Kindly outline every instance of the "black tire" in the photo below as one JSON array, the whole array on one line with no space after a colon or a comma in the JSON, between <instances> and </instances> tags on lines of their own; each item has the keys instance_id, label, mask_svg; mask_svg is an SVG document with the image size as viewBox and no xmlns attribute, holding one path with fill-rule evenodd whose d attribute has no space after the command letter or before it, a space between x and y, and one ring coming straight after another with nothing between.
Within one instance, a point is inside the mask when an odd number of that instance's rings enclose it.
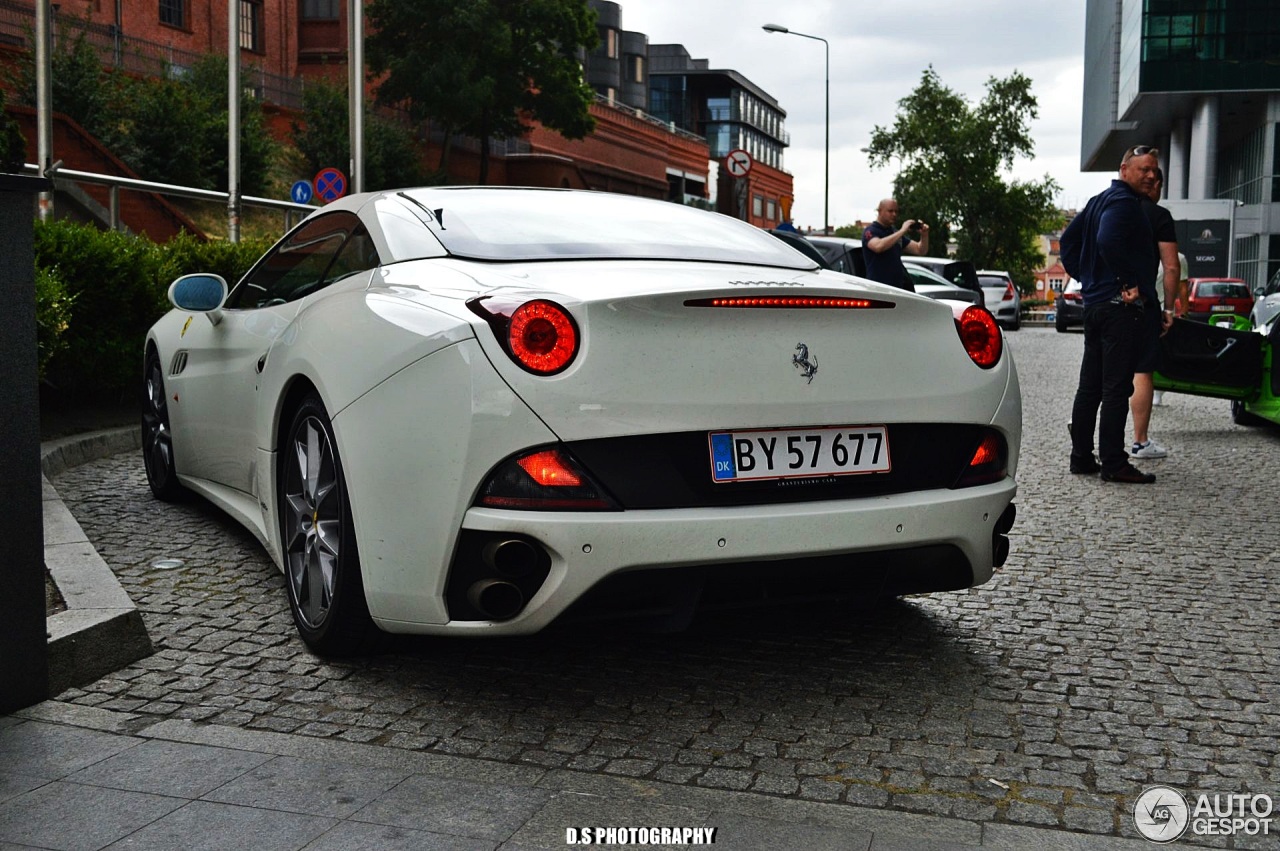
<instances>
[{"instance_id":1,"label":"black tire","mask_svg":"<svg viewBox=\"0 0 1280 851\"><path fill-rule=\"evenodd\" d=\"M1267 420L1249 412L1244 407L1244 403L1238 400L1231 400L1231 416L1233 423L1246 427L1260 427L1268 424Z\"/></svg>"},{"instance_id":2,"label":"black tire","mask_svg":"<svg viewBox=\"0 0 1280 851\"><path fill-rule=\"evenodd\" d=\"M1068 325L1065 317L1059 309L1055 316L1055 323L1056 331L1060 333L1066 333L1068 330Z\"/></svg>"},{"instance_id":3,"label":"black tire","mask_svg":"<svg viewBox=\"0 0 1280 851\"><path fill-rule=\"evenodd\" d=\"M149 487L156 498L168 502L177 502L186 499L190 492L178 482L162 367L157 352L149 347L144 362L144 376L142 392L141 440L145 470Z\"/></svg>"},{"instance_id":4,"label":"black tire","mask_svg":"<svg viewBox=\"0 0 1280 851\"><path fill-rule=\"evenodd\" d=\"M340 656L369 651L379 634L369 615L363 589L358 551L343 469L338 455L332 424L319 397L313 394L305 398L295 412L279 452L278 509L287 594L292 615L301 638L313 652L323 655Z\"/></svg>"},{"instance_id":5,"label":"black tire","mask_svg":"<svg viewBox=\"0 0 1280 851\"><path fill-rule=\"evenodd\" d=\"M1016 331L1020 330L1021 325L1020 316L1013 318L1011 323L1007 328L1012 331Z\"/></svg>"}]
</instances>

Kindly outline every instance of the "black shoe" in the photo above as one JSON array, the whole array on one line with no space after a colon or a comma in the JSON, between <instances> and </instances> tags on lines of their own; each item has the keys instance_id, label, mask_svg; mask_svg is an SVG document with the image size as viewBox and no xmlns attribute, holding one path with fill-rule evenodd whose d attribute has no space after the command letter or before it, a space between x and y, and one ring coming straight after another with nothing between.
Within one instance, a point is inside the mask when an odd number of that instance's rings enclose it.
<instances>
[{"instance_id":1,"label":"black shoe","mask_svg":"<svg viewBox=\"0 0 1280 851\"><path fill-rule=\"evenodd\" d=\"M1100 477L1104 481L1141 484L1155 483L1156 479L1155 474L1144 473L1130 464L1126 464L1125 466L1110 472L1103 470Z\"/></svg>"},{"instance_id":2,"label":"black shoe","mask_svg":"<svg viewBox=\"0 0 1280 851\"><path fill-rule=\"evenodd\" d=\"M1077 475L1096 474L1102 469L1094 457L1091 455L1083 459L1078 459L1072 455L1070 462L1070 472Z\"/></svg>"}]
</instances>

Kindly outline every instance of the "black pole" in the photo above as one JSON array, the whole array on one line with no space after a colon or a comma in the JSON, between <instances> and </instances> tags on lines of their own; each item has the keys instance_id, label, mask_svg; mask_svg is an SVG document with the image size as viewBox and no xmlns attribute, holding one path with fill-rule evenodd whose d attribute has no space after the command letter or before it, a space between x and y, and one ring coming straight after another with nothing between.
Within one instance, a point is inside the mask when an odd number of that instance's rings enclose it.
<instances>
[{"instance_id":1,"label":"black pole","mask_svg":"<svg viewBox=\"0 0 1280 851\"><path fill-rule=\"evenodd\" d=\"M0 623L0 714L38 703L48 697L47 640L44 589L42 502L40 467L34 271L34 238L35 196L53 188L49 180L21 175L0 174L0 258L0 325L0 405L0 521Z\"/></svg>"}]
</instances>

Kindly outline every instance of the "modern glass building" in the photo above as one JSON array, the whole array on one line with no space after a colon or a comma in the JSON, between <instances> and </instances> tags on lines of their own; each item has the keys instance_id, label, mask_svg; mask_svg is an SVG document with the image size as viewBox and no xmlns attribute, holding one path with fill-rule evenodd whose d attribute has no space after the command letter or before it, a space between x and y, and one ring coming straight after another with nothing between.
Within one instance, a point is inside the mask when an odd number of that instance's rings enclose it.
<instances>
[{"instance_id":1,"label":"modern glass building","mask_svg":"<svg viewBox=\"0 0 1280 851\"><path fill-rule=\"evenodd\" d=\"M1280 0L1087 0L1081 166L1084 171L1115 171L1127 147L1140 144L1159 146L1166 175L1166 204L1185 225L1179 241L1196 275L1196 257L1201 257L1201 273L1230 274L1259 287L1280 270ZM1226 222L1226 234L1213 234L1217 222Z\"/></svg>"}]
</instances>

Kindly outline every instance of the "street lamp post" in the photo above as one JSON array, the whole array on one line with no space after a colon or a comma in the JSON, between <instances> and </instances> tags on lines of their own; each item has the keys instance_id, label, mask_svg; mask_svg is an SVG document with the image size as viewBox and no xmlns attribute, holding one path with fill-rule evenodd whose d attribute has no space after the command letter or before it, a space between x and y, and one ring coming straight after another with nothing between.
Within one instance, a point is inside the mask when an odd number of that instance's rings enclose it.
<instances>
[{"instance_id":1,"label":"street lamp post","mask_svg":"<svg viewBox=\"0 0 1280 851\"><path fill-rule=\"evenodd\" d=\"M823 42L825 51L825 129L824 152L824 208L823 233L829 233L829 182L830 170L829 166L830 106L830 57L828 41L824 38L791 30L786 27L776 24L764 24L761 29L769 33L777 33L790 34Z\"/></svg>"}]
</instances>

